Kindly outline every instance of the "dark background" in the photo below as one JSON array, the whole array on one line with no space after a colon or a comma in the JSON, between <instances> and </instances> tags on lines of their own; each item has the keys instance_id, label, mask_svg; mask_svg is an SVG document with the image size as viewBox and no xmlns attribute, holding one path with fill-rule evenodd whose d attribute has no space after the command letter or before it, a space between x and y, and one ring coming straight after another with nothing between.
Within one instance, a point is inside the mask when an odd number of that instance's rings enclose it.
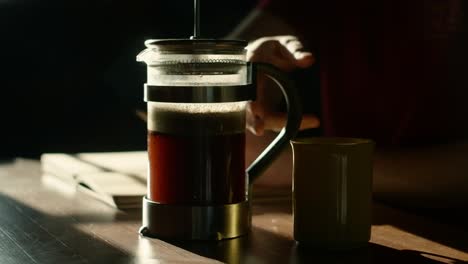
<instances>
[{"instance_id":1,"label":"dark background","mask_svg":"<svg viewBox=\"0 0 468 264\"><path fill-rule=\"evenodd\" d=\"M136 56L144 47L144 40L152 38L188 38L192 33L193 1L182 0L170 1L151 1L147 0L129 1L20 1L0 1L0 119L0 158L17 156L36 157L44 152L108 151L142 149L146 147L146 124L136 116L135 109L145 109L143 98L143 84L146 80L146 65L136 62ZM257 1L225 1L203 0L202 5L202 35L206 37L222 37L232 30L254 5Z\"/></svg>"}]
</instances>

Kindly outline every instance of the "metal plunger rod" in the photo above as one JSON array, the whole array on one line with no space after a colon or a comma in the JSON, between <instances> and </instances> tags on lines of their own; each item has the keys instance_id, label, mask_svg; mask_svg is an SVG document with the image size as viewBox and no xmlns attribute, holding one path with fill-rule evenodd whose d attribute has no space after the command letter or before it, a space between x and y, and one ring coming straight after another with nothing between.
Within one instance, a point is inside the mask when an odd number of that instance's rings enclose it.
<instances>
[{"instance_id":1,"label":"metal plunger rod","mask_svg":"<svg viewBox=\"0 0 468 264\"><path fill-rule=\"evenodd\" d=\"M194 0L194 31L193 38L197 38L200 37L200 1L198 0Z\"/></svg>"}]
</instances>

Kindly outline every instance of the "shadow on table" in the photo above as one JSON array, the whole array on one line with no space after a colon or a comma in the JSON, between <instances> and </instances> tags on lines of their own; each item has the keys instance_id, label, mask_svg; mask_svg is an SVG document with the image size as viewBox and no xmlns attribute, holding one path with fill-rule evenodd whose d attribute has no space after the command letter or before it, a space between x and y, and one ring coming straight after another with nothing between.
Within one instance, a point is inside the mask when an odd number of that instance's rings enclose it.
<instances>
[{"instance_id":1,"label":"shadow on table","mask_svg":"<svg viewBox=\"0 0 468 264\"><path fill-rule=\"evenodd\" d=\"M438 243L464 252L468 252L468 226L466 220L468 220L468 209L457 209L421 210L398 207L393 207L390 205L375 201L373 208L373 225L390 225L415 235ZM263 205L255 213L279 213L292 214L291 207L291 201L274 202L271 206Z\"/></svg>"},{"instance_id":2,"label":"shadow on table","mask_svg":"<svg viewBox=\"0 0 468 264\"><path fill-rule=\"evenodd\" d=\"M57 217L42 213L27 206L4 195L0 194L0 259L2 264L31 263L128 263L132 258L125 252L99 239L92 235L84 233L74 227L71 222L72 218Z\"/></svg>"},{"instance_id":3,"label":"shadow on table","mask_svg":"<svg viewBox=\"0 0 468 264\"><path fill-rule=\"evenodd\" d=\"M254 228L249 236L240 238L217 242L194 242L172 243L175 245L202 256L219 260L228 263L332 263L358 263L360 264L373 263L393 264L398 263L411 263L415 264L422 263L431 264L444 263L425 257L423 252L403 250L398 250L376 244L369 243L367 247L355 250L343 252L333 251L322 251L300 246L290 239L258 228ZM453 259L451 263L463 263Z\"/></svg>"}]
</instances>

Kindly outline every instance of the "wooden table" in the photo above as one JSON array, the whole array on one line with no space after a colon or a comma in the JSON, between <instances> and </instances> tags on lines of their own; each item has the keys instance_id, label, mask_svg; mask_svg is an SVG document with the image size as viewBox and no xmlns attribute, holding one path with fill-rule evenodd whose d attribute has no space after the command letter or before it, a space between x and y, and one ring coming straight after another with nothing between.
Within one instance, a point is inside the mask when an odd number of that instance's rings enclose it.
<instances>
[{"instance_id":1,"label":"wooden table","mask_svg":"<svg viewBox=\"0 0 468 264\"><path fill-rule=\"evenodd\" d=\"M140 237L137 232L141 219L139 210L127 212L118 211L89 197L52 182L44 182L40 174L40 164L36 161L18 159L13 162L0 163L0 263L188 263L214 263L218 262L239 263L465 263L468 259L468 233L467 226L450 224L375 203L371 242L367 248L348 252L322 252L302 248L296 245L292 238L292 219L289 201L255 203L253 213L253 226L252 233L246 237L219 242L171 243L159 240Z\"/></svg>"}]
</instances>

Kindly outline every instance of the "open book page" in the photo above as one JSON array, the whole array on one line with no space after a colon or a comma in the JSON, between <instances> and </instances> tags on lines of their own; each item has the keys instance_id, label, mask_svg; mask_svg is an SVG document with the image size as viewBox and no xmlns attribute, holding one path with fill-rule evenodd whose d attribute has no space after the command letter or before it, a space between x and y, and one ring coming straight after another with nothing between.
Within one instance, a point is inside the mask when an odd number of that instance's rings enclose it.
<instances>
[{"instance_id":1,"label":"open book page","mask_svg":"<svg viewBox=\"0 0 468 264\"><path fill-rule=\"evenodd\" d=\"M139 178L141 181L146 182L148 162L148 157L146 151L135 151L131 152L114 152L92 153L82 153L76 154L76 157L82 161L84 161L99 168L104 171L117 172L133 176Z\"/></svg>"},{"instance_id":2,"label":"open book page","mask_svg":"<svg viewBox=\"0 0 468 264\"><path fill-rule=\"evenodd\" d=\"M83 174L78 176L77 180L80 190L86 192L91 191L95 197L111 205L121 209L132 208L141 208L142 198L146 193L146 184L137 178L132 177L125 174L113 172L100 172L98 173Z\"/></svg>"},{"instance_id":3,"label":"open book page","mask_svg":"<svg viewBox=\"0 0 468 264\"><path fill-rule=\"evenodd\" d=\"M49 177L54 177L75 188L80 191L87 193L96 198L110 205L121 209L141 207L141 199L146 193L146 180L147 158L146 151L139 151L137 152L88 153L72 154L64 154L60 153L46 154L42 155L41 159L43 174Z\"/></svg>"},{"instance_id":4,"label":"open book page","mask_svg":"<svg viewBox=\"0 0 468 264\"><path fill-rule=\"evenodd\" d=\"M64 181L67 182L75 183L78 175L83 174L92 173L96 173L102 171L98 167L81 161L72 155L68 154L58 153L50 153L41 155L41 160L42 172L47 173L59 178Z\"/></svg>"}]
</instances>

